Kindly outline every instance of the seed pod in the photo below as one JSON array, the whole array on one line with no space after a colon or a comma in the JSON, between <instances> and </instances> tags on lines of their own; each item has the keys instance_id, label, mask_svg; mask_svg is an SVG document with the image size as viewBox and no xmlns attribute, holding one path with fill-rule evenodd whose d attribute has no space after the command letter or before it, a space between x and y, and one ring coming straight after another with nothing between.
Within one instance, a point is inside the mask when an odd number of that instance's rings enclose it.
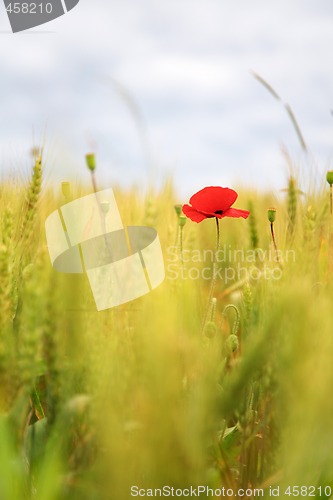
<instances>
[{"instance_id":1,"label":"seed pod","mask_svg":"<svg viewBox=\"0 0 333 500\"><path fill-rule=\"evenodd\" d=\"M276 216L276 209L274 208L270 208L267 213L268 219L270 223L274 223Z\"/></svg>"},{"instance_id":2,"label":"seed pod","mask_svg":"<svg viewBox=\"0 0 333 500\"><path fill-rule=\"evenodd\" d=\"M237 336L238 335L230 334L226 341L226 348L229 354L230 354L236 351L239 347L239 340Z\"/></svg>"},{"instance_id":3,"label":"seed pod","mask_svg":"<svg viewBox=\"0 0 333 500\"><path fill-rule=\"evenodd\" d=\"M65 199L68 200L71 196L71 183L67 181L65 181L61 183L62 193Z\"/></svg>"},{"instance_id":4,"label":"seed pod","mask_svg":"<svg viewBox=\"0 0 333 500\"><path fill-rule=\"evenodd\" d=\"M333 183L333 171L331 170L332 171L328 171L326 175L326 179L327 181L330 185L330 187Z\"/></svg>"},{"instance_id":5,"label":"seed pod","mask_svg":"<svg viewBox=\"0 0 333 500\"><path fill-rule=\"evenodd\" d=\"M180 227L184 227L186 223L186 217L182 215L179 218L179 225Z\"/></svg>"},{"instance_id":6,"label":"seed pod","mask_svg":"<svg viewBox=\"0 0 333 500\"><path fill-rule=\"evenodd\" d=\"M95 155L94 153L90 153L86 155L86 163L89 169L93 172L96 168L96 160Z\"/></svg>"},{"instance_id":7,"label":"seed pod","mask_svg":"<svg viewBox=\"0 0 333 500\"><path fill-rule=\"evenodd\" d=\"M216 329L216 324L212 321L208 321L204 329L204 335L209 338L213 338L216 334L217 328Z\"/></svg>"},{"instance_id":8,"label":"seed pod","mask_svg":"<svg viewBox=\"0 0 333 500\"><path fill-rule=\"evenodd\" d=\"M183 205L178 204L174 205L174 206L176 213L177 217L181 217L180 216L182 212L182 206Z\"/></svg>"}]
</instances>

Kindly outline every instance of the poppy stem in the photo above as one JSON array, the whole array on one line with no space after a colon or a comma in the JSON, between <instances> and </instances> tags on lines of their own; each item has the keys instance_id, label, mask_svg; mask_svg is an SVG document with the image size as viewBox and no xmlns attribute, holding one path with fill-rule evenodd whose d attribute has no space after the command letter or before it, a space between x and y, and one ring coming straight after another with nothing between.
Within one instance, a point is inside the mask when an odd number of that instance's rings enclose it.
<instances>
[{"instance_id":1,"label":"poppy stem","mask_svg":"<svg viewBox=\"0 0 333 500\"><path fill-rule=\"evenodd\" d=\"M214 255L213 266L213 273L211 282L210 287L209 296L204 316L202 324L201 331L201 332L203 336L204 332L211 303L214 295L215 285L216 287L217 261L217 255L219 251L220 245L220 235L219 218L217 217L215 218L216 222L216 250Z\"/></svg>"},{"instance_id":2,"label":"poppy stem","mask_svg":"<svg viewBox=\"0 0 333 500\"><path fill-rule=\"evenodd\" d=\"M181 267L183 268L184 263L183 256L183 226L180 226L180 231L178 228L179 233L179 237L180 253L180 257Z\"/></svg>"},{"instance_id":3,"label":"poppy stem","mask_svg":"<svg viewBox=\"0 0 333 500\"><path fill-rule=\"evenodd\" d=\"M95 193L95 195L98 191L96 180L95 173L94 171L91 171L91 177L93 189Z\"/></svg>"},{"instance_id":4,"label":"poppy stem","mask_svg":"<svg viewBox=\"0 0 333 500\"><path fill-rule=\"evenodd\" d=\"M332 184L330 184L330 212L331 216L333 212L333 199Z\"/></svg>"},{"instance_id":5,"label":"poppy stem","mask_svg":"<svg viewBox=\"0 0 333 500\"><path fill-rule=\"evenodd\" d=\"M217 237L216 248L216 253L219 249L220 241L220 231L219 222L219 218L216 217L215 219L216 221Z\"/></svg>"},{"instance_id":6,"label":"poppy stem","mask_svg":"<svg viewBox=\"0 0 333 500\"><path fill-rule=\"evenodd\" d=\"M275 236L273 224L271 221L270 226L272 238L273 243L276 254L277 261L279 265L280 269L281 268L281 264L279 260L278 248L277 247Z\"/></svg>"}]
</instances>

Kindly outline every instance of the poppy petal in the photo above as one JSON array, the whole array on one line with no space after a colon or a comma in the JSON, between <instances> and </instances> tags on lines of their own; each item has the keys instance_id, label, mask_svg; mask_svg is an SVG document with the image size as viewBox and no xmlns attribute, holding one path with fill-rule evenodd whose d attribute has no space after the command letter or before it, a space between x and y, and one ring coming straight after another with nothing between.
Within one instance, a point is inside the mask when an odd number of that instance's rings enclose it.
<instances>
[{"instance_id":1,"label":"poppy petal","mask_svg":"<svg viewBox=\"0 0 333 500\"><path fill-rule=\"evenodd\" d=\"M230 217L237 218L241 217L245 219L250 215L250 212L246 210L231 208L230 208L224 212L222 216L223 217Z\"/></svg>"},{"instance_id":2,"label":"poppy petal","mask_svg":"<svg viewBox=\"0 0 333 500\"><path fill-rule=\"evenodd\" d=\"M184 204L182 208L184 215L189 218L193 221L198 223L202 221L207 218L207 215L201 213L196 210L189 205L188 204Z\"/></svg>"},{"instance_id":3,"label":"poppy petal","mask_svg":"<svg viewBox=\"0 0 333 500\"><path fill-rule=\"evenodd\" d=\"M217 186L209 186L211 187L206 187L194 194L190 199L190 203L196 210L208 213L213 213L217 211L224 211L230 208L236 200L238 195L234 190Z\"/></svg>"}]
</instances>

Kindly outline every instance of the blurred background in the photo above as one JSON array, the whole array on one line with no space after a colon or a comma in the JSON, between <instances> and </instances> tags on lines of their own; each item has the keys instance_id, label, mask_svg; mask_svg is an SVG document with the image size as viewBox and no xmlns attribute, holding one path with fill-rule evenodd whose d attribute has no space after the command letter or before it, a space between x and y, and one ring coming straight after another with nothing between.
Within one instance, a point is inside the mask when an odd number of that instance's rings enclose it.
<instances>
[{"instance_id":1,"label":"blurred background","mask_svg":"<svg viewBox=\"0 0 333 500\"><path fill-rule=\"evenodd\" d=\"M160 1L100 0L96 2L81 0L77 7L63 17L30 31L12 35L4 6L0 3L0 90L1 100L0 173L25 170L30 165L29 150L36 144L44 146L48 182L72 179L89 180L84 164L84 154L93 149L98 155L99 179L109 184L146 186L150 183L158 184L168 175L172 176L179 196L184 198L204 185L243 185L248 187L280 189L284 187L287 167L280 148L283 144L296 164L311 164L324 173L332 162L333 142L333 81L332 58L333 34L333 7L330 1L272 0L269 4L261 1L181 0ZM300 125L310 153L304 154L284 107L251 75L251 70L261 75L292 108Z\"/></svg>"}]
</instances>

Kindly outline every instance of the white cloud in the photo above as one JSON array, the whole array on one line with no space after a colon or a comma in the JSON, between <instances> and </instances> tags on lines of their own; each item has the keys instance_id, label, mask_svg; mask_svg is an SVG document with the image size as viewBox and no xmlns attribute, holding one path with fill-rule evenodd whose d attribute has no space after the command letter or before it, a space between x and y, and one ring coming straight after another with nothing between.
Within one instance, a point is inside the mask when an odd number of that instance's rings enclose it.
<instances>
[{"instance_id":1,"label":"white cloud","mask_svg":"<svg viewBox=\"0 0 333 500\"><path fill-rule=\"evenodd\" d=\"M73 175L81 175L82 156L92 140L97 143L103 174L110 179L110 166L113 166L112 180L116 177L124 184L141 177L145 162L141 144L129 109L119 95L101 81L108 75L125 85L141 110L148 128L150 143L158 164L174 166L176 180L182 192L199 183L218 181L222 173L229 182L239 179L260 185L282 185L284 172L279 147L282 141L296 155L300 151L296 136L283 107L248 72L253 69L263 76L293 108L307 140L319 161L325 162L332 154L333 118L329 112L333 105L333 86L331 69L333 36L332 23L333 11L330 2L273 0L269 2L237 0L228 3L217 0L171 0L164 2L153 0L103 0L93 3L82 0L74 10L39 30L55 33L0 34L3 43L0 48L2 111L1 144L12 143L10 151L1 153L5 157L13 153L13 143L21 152L23 145L30 148L32 126L41 137L46 126L52 143L63 145L66 158L77 158L73 163ZM0 29L4 31L10 28L2 5L0 9ZM61 159L61 151L55 151L53 156Z\"/></svg>"}]
</instances>

